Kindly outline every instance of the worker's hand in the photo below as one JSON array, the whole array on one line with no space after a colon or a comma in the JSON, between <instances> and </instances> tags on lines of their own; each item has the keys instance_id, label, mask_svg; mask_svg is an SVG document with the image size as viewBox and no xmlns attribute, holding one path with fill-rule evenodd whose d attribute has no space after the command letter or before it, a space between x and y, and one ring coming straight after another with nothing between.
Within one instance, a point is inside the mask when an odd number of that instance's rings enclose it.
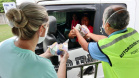
<instances>
[{"instance_id":1,"label":"worker's hand","mask_svg":"<svg viewBox=\"0 0 139 78\"><path fill-rule=\"evenodd\" d=\"M74 27L73 28L73 29L76 35L79 34L80 34L78 30Z\"/></svg>"},{"instance_id":2,"label":"worker's hand","mask_svg":"<svg viewBox=\"0 0 139 78\"><path fill-rule=\"evenodd\" d=\"M65 62L63 63L67 62L68 57L69 59L69 54L65 49L64 51L64 55L60 55L60 62L62 63Z\"/></svg>"},{"instance_id":3,"label":"worker's hand","mask_svg":"<svg viewBox=\"0 0 139 78\"><path fill-rule=\"evenodd\" d=\"M69 34L69 36L68 34L69 38L74 38L76 35L75 31L72 29Z\"/></svg>"},{"instance_id":4,"label":"worker's hand","mask_svg":"<svg viewBox=\"0 0 139 78\"><path fill-rule=\"evenodd\" d=\"M88 33L88 35L87 33L85 37L91 37L91 33Z\"/></svg>"},{"instance_id":5,"label":"worker's hand","mask_svg":"<svg viewBox=\"0 0 139 78\"><path fill-rule=\"evenodd\" d=\"M87 36L84 36L84 39L88 40L86 41L91 41L91 38Z\"/></svg>"},{"instance_id":6,"label":"worker's hand","mask_svg":"<svg viewBox=\"0 0 139 78\"><path fill-rule=\"evenodd\" d=\"M89 29L86 27L88 26L82 25L80 31L80 32L82 35L83 36L88 35L86 34L90 33Z\"/></svg>"}]
</instances>

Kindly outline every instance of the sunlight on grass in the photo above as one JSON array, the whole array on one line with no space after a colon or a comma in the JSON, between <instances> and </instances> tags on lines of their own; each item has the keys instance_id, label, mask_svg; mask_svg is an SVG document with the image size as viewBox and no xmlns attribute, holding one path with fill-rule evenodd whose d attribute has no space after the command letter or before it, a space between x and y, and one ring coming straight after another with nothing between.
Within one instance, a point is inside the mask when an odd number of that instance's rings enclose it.
<instances>
[{"instance_id":1,"label":"sunlight on grass","mask_svg":"<svg viewBox=\"0 0 139 78\"><path fill-rule=\"evenodd\" d=\"M2 24L4 25L0 25L0 42L13 36L12 31L11 33L11 28L12 27L8 26L8 24Z\"/></svg>"}]
</instances>

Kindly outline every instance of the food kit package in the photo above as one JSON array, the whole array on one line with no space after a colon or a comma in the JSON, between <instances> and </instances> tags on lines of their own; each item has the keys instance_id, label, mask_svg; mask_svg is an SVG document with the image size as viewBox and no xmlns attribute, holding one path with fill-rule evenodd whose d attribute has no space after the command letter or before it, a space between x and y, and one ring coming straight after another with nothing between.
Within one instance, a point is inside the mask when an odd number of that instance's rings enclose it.
<instances>
[{"instance_id":1,"label":"food kit package","mask_svg":"<svg viewBox=\"0 0 139 78\"><path fill-rule=\"evenodd\" d=\"M67 51L68 51L68 43L69 39L67 40L63 43L59 44L58 43L54 43L55 45L56 46L51 46L53 45L49 46L51 54L54 55L61 55L62 54L63 55L64 54L64 50Z\"/></svg>"},{"instance_id":2,"label":"food kit package","mask_svg":"<svg viewBox=\"0 0 139 78\"><path fill-rule=\"evenodd\" d=\"M77 24L75 28L79 31L82 36L86 36L85 35L89 33L87 32L90 32L88 28L86 27L88 26Z\"/></svg>"}]
</instances>

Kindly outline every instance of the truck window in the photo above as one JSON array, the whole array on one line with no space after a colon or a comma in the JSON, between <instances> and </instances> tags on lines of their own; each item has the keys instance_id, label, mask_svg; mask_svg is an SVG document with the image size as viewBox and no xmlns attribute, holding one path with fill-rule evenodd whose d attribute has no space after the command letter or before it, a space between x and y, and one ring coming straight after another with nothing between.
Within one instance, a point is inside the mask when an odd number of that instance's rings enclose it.
<instances>
[{"instance_id":1,"label":"truck window","mask_svg":"<svg viewBox=\"0 0 139 78\"><path fill-rule=\"evenodd\" d=\"M72 28L72 22L74 13L76 15L78 20L78 24L81 24L82 17L86 15L87 15L87 16L89 20L89 25L93 27L94 25L94 21L95 11L84 11L78 10L76 11L54 11L48 12L49 16L55 16L55 17L57 21L57 34L55 35L58 41L56 42L61 43L62 43L67 39L69 39L69 50L73 49L80 48L80 46L78 42L78 39L76 37L73 39L69 38L68 35L70 31ZM89 40L92 41L94 40Z\"/></svg>"},{"instance_id":2,"label":"truck window","mask_svg":"<svg viewBox=\"0 0 139 78\"><path fill-rule=\"evenodd\" d=\"M48 12L49 14L49 16L54 16L57 20L57 24L62 24L66 22L66 12Z\"/></svg>"}]
</instances>

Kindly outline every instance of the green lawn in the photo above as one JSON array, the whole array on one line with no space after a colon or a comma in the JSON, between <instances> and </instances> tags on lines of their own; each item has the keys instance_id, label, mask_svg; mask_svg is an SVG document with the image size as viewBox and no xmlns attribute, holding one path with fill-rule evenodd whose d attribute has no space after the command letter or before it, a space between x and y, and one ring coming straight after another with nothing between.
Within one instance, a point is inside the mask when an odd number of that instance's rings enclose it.
<instances>
[{"instance_id":1,"label":"green lawn","mask_svg":"<svg viewBox=\"0 0 139 78\"><path fill-rule=\"evenodd\" d=\"M8 24L2 24L4 25L0 25L0 42L13 36L12 31L11 33L11 28L12 27L8 26Z\"/></svg>"}]
</instances>

